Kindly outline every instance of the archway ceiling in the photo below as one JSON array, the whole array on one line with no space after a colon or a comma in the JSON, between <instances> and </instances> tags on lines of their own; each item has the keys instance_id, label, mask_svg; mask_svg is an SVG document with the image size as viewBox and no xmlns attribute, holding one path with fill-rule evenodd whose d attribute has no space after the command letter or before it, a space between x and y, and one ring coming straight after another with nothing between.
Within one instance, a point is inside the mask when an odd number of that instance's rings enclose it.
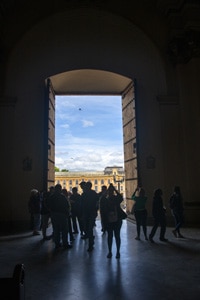
<instances>
[{"instance_id":1,"label":"archway ceiling","mask_svg":"<svg viewBox=\"0 0 200 300\"><path fill-rule=\"evenodd\" d=\"M117 95L121 94L132 81L130 78L114 73L106 71L98 70L85 69L83 70L78 70L70 71L55 75L50 77L54 90L57 95L71 95L76 94L76 95L80 94L111 95Z\"/></svg>"}]
</instances>

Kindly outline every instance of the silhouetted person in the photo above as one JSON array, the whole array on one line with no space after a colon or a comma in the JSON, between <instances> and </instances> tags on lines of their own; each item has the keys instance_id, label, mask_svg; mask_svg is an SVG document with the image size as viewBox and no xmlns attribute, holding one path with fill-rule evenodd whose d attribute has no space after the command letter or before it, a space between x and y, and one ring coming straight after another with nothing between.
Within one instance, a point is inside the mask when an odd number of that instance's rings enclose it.
<instances>
[{"instance_id":1,"label":"silhouetted person","mask_svg":"<svg viewBox=\"0 0 200 300\"><path fill-rule=\"evenodd\" d=\"M180 188L179 186L175 186L174 189L174 191L170 198L170 205L171 211L175 221L175 228L172 232L176 238L184 238L182 234L180 233L180 229L184 221L183 213L184 209L183 206L183 202L181 193Z\"/></svg>"},{"instance_id":2,"label":"silhouetted person","mask_svg":"<svg viewBox=\"0 0 200 300\"><path fill-rule=\"evenodd\" d=\"M70 195L71 213L72 222L73 228L73 233L78 233L78 225L79 227L79 228L81 235L82 236L84 232L82 219L81 218L81 196L78 192L78 191L77 187L73 187L72 190L72 194ZM78 224L77 223L78 221Z\"/></svg>"},{"instance_id":3,"label":"silhouetted person","mask_svg":"<svg viewBox=\"0 0 200 300\"><path fill-rule=\"evenodd\" d=\"M107 195L107 186L105 185L104 184L101 188L101 192L98 193L99 200L98 205L98 209L100 209L100 202L102 197ZM106 229L104 228L102 220L101 221L101 228L102 226L101 230L103 233L103 235L106 231ZM100 212L100 216L101 218L101 214Z\"/></svg>"},{"instance_id":4,"label":"silhouetted person","mask_svg":"<svg viewBox=\"0 0 200 300\"><path fill-rule=\"evenodd\" d=\"M51 216L53 228L55 247L56 249L60 247L61 245L61 237L62 239L62 246L66 249L73 247L68 243L68 219L70 211L70 208L69 203L66 197L62 192L62 188L60 184L55 185L55 191L50 197L48 203L51 212Z\"/></svg>"},{"instance_id":5,"label":"silhouetted person","mask_svg":"<svg viewBox=\"0 0 200 300\"><path fill-rule=\"evenodd\" d=\"M41 219L41 200L39 191L36 189L32 189L30 193L30 196L28 204L29 211L33 219L33 235L40 235Z\"/></svg>"},{"instance_id":6,"label":"silhouetted person","mask_svg":"<svg viewBox=\"0 0 200 300\"><path fill-rule=\"evenodd\" d=\"M88 239L89 243L88 252L92 251L94 247L94 240L93 229L95 222L95 221L97 214L98 194L93 190L92 189L92 184L91 182L87 182L84 190L81 196L82 209L82 213L84 225L85 236L82 238Z\"/></svg>"},{"instance_id":7,"label":"silhouetted person","mask_svg":"<svg viewBox=\"0 0 200 300\"><path fill-rule=\"evenodd\" d=\"M52 235L47 236L47 229L49 225L50 217L51 219L50 210L48 206L48 201L49 197L53 194L54 190L54 186L51 186L49 189L49 191L45 193L46 192L43 192L42 197L42 205L41 212L42 222L41 227L43 236L43 240L47 240L51 239Z\"/></svg>"},{"instance_id":8,"label":"silhouetted person","mask_svg":"<svg viewBox=\"0 0 200 300\"><path fill-rule=\"evenodd\" d=\"M150 234L149 237L150 242L154 243L154 242L153 238L156 232L159 225L160 225L160 241L167 242L165 241L169 241L165 238L166 226L166 215L165 217L166 210L164 206L163 205L163 201L162 197L163 193L161 189L159 188L160 189L156 189L154 193L152 209L152 213L154 220L154 224Z\"/></svg>"},{"instance_id":9,"label":"silhouetted person","mask_svg":"<svg viewBox=\"0 0 200 300\"><path fill-rule=\"evenodd\" d=\"M120 258L120 253L121 239L120 234L122 223L122 213L123 213L120 205L123 200L123 199L122 195L118 192L112 184L110 184L108 188L108 193L102 197L101 196L100 205L100 210L103 226L107 232L108 236L107 238L108 248L108 253L107 258L111 258L112 256L112 252L113 236L114 234L116 245L116 258Z\"/></svg>"},{"instance_id":10,"label":"silhouetted person","mask_svg":"<svg viewBox=\"0 0 200 300\"><path fill-rule=\"evenodd\" d=\"M144 236L145 236L145 240L148 240L147 235L147 224L146 226L147 220L147 211L145 207L147 199L147 198L145 195L145 190L142 188L136 188L132 196L132 200L134 201L133 208L132 210L135 216L136 221L137 233L136 240L140 240L140 229L142 225ZM136 192L138 192L138 195L136 195Z\"/></svg>"},{"instance_id":11,"label":"silhouetted person","mask_svg":"<svg viewBox=\"0 0 200 300\"><path fill-rule=\"evenodd\" d=\"M69 209L68 224L68 233L70 241L71 242L73 242L75 239L73 235L72 224L71 206L71 204L69 198L69 194L66 188L63 188L62 190L62 194L64 194L67 199L67 200L69 204Z\"/></svg>"}]
</instances>

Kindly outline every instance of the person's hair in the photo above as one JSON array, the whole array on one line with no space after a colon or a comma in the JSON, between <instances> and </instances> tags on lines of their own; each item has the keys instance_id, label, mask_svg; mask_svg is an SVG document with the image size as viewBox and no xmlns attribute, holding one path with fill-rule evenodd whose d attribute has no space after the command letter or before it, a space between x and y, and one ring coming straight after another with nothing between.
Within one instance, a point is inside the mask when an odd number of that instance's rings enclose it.
<instances>
[{"instance_id":1,"label":"person's hair","mask_svg":"<svg viewBox=\"0 0 200 300\"><path fill-rule=\"evenodd\" d=\"M62 188L61 184L56 184L55 186L55 190L58 191L60 190L61 192Z\"/></svg>"},{"instance_id":2,"label":"person's hair","mask_svg":"<svg viewBox=\"0 0 200 300\"><path fill-rule=\"evenodd\" d=\"M74 187L73 186L72 191L76 191L76 193L78 189L76 188L78 187Z\"/></svg>"},{"instance_id":3,"label":"person's hair","mask_svg":"<svg viewBox=\"0 0 200 300\"><path fill-rule=\"evenodd\" d=\"M180 187L179 186L175 186L174 188L174 192L180 194Z\"/></svg>"},{"instance_id":4,"label":"person's hair","mask_svg":"<svg viewBox=\"0 0 200 300\"><path fill-rule=\"evenodd\" d=\"M105 186L104 184L101 188L102 190L106 190L107 188L106 184Z\"/></svg>"},{"instance_id":5,"label":"person's hair","mask_svg":"<svg viewBox=\"0 0 200 300\"><path fill-rule=\"evenodd\" d=\"M87 187L90 188L92 187L92 184L89 180L86 184Z\"/></svg>"},{"instance_id":6,"label":"person's hair","mask_svg":"<svg viewBox=\"0 0 200 300\"><path fill-rule=\"evenodd\" d=\"M108 193L110 191L114 191L115 190L115 186L114 188L113 184L110 184L108 188Z\"/></svg>"},{"instance_id":7,"label":"person's hair","mask_svg":"<svg viewBox=\"0 0 200 300\"><path fill-rule=\"evenodd\" d=\"M162 195L162 190L159 188L155 190L154 193L154 197L157 197Z\"/></svg>"},{"instance_id":8,"label":"person's hair","mask_svg":"<svg viewBox=\"0 0 200 300\"><path fill-rule=\"evenodd\" d=\"M144 188L140 188L139 192L139 196L140 195L144 197L145 196L145 192Z\"/></svg>"}]
</instances>

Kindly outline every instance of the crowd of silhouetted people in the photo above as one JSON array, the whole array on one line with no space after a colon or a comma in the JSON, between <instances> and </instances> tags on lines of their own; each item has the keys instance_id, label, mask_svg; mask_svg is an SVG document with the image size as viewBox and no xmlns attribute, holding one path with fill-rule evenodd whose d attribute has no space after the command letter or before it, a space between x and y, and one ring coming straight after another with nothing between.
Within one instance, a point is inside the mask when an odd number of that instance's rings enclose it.
<instances>
[{"instance_id":1,"label":"crowd of silhouetted people","mask_svg":"<svg viewBox=\"0 0 200 300\"><path fill-rule=\"evenodd\" d=\"M88 182L83 181L79 184L83 192L79 193L77 187L73 187L71 192L69 192L59 184L53 186L46 192L40 192L36 189L31 190L28 204L28 208L31 216L31 226L33 230L33 235L42 235L44 241L52 239L55 245L55 249L63 248L68 249L72 249L75 235L80 234L81 239L88 240L88 252L93 251L95 240L94 229L97 216L99 211L100 217L102 234L107 234L108 258L112 258L112 250L113 240L115 240L116 248L116 258L120 258L120 253L121 239L120 234L123 220L127 218L127 214L121 207L123 197L112 183L108 187L104 185L99 193L92 189L92 184L89 180ZM144 188L138 186L132 194L133 205L131 213L135 216L137 234L135 239L140 240L142 227L145 240L155 243L153 239L158 228L160 225L160 241L166 242L169 240L165 237L166 229L166 209L163 203L163 191L159 188L155 190L152 203L152 214L154 221L149 236L147 232L147 211L146 207L147 199ZM183 214L183 202L180 187L176 186L169 200L169 204L175 223L175 228L171 231L176 238L184 238L180 231L184 221ZM46 230L52 223L52 233L48 235Z\"/></svg>"}]
</instances>

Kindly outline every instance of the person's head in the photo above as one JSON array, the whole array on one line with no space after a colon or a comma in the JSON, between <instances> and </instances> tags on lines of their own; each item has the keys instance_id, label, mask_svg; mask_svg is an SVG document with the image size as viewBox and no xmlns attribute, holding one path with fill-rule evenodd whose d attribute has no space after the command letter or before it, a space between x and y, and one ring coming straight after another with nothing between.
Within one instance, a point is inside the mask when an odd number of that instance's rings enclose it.
<instances>
[{"instance_id":1,"label":"person's head","mask_svg":"<svg viewBox=\"0 0 200 300\"><path fill-rule=\"evenodd\" d=\"M66 188L63 188L62 190L62 194L66 196L67 198L68 196L68 192Z\"/></svg>"},{"instance_id":2,"label":"person's head","mask_svg":"<svg viewBox=\"0 0 200 300\"><path fill-rule=\"evenodd\" d=\"M101 194L101 196L105 196L107 194L108 190L106 185L102 185L101 188L100 196Z\"/></svg>"},{"instance_id":3,"label":"person's head","mask_svg":"<svg viewBox=\"0 0 200 300\"><path fill-rule=\"evenodd\" d=\"M55 187L54 186L50 186L49 189L49 191L51 194L55 191Z\"/></svg>"},{"instance_id":4,"label":"person's head","mask_svg":"<svg viewBox=\"0 0 200 300\"><path fill-rule=\"evenodd\" d=\"M154 193L154 197L161 197L163 194L162 190L159 188L157 189L156 189Z\"/></svg>"},{"instance_id":5,"label":"person's head","mask_svg":"<svg viewBox=\"0 0 200 300\"><path fill-rule=\"evenodd\" d=\"M77 187L73 187L72 189L72 193L75 194L79 191L78 190Z\"/></svg>"},{"instance_id":6,"label":"person's head","mask_svg":"<svg viewBox=\"0 0 200 300\"><path fill-rule=\"evenodd\" d=\"M144 197L145 195L145 190L143 188L139 188L139 195L140 197Z\"/></svg>"},{"instance_id":7,"label":"person's head","mask_svg":"<svg viewBox=\"0 0 200 300\"><path fill-rule=\"evenodd\" d=\"M84 190L86 186L86 182L85 181L81 181L83 182L79 182L81 183L79 184L82 190Z\"/></svg>"},{"instance_id":8,"label":"person's head","mask_svg":"<svg viewBox=\"0 0 200 300\"><path fill-rule=\"evenodd\" d=\"M174 192L177 194L180 194L180 187L179 186L175 186L174 188Z\"/></svg>"},{"instance_id":9,"label":"person's head","mask_svg":"<svg viewBox=\"0 0 200 300\"><path fill-rule=\"evenodd\" d=\"M55 187L55 192L60 193L61 193L62 189L62 188L61 184L56 184Z\"/></svg>"},{"instance_id":10,"label":"person's head","mask_svg":"<svg viewBox=\"0 0 200 300\"><path fill-rule=\"evenodd\" d=\"M111 183L108 188L107 191L108 191L108 195L111 196L114 194L115 190L115 188L112 183Z\"/></svg>"},{"instance_id":11,"label":"person's head","mask_svg":"<svg viewBox=\"0 0 200 300\"><path fill-rule=\"evenodd\" d=\"M30 193L31 198L32 197L36 196L39 192L37 189L32 189Z\"/></svg>"},{"instance_id":12,"label":"person's head","mask_svg":"<svg viewBox=\"0 0 200 300\"><path fill-rule=\"evenodd\" d=\"M92 184L89 180L86 184L86 187L89 191L92 187Z\"/></svg>"},{"instance_id":13,"label":"person's head","mask_svg":"<svg viewBox=\"0 0 200 300\"><path fill-rule=\"evenodd\" d=\"M102 192L108 191L107 190L107 186L105 185L104 184L101 188Z\"/></svg>"}]
</instances>

